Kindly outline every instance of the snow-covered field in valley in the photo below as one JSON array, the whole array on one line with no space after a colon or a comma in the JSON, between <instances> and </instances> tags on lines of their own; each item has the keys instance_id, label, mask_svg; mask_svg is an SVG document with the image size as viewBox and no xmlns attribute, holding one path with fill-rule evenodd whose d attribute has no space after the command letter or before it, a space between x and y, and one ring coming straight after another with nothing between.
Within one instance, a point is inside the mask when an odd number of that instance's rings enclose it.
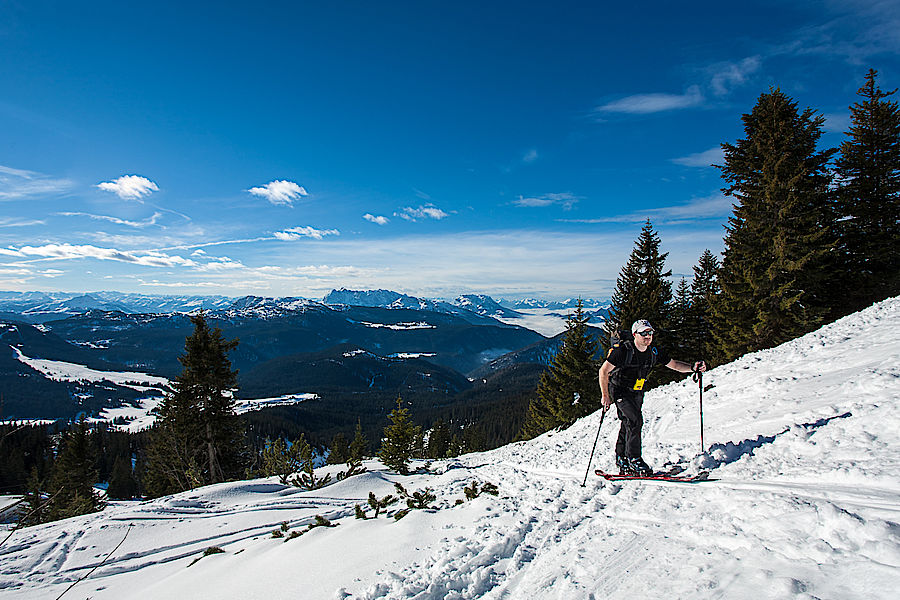
<instances>
[{"instance_id":1,"label":"snow-covered field in valley","mask_svg":"<svg viewBox=\"0 0 900 600\"><path fill-rule=\"evenodd\" d=\"M53 599L75 584L62 598L120 599L139 598L289 599L504 599L715 598L894 599L900 576L900 300L892 299L775 349L755 353L704 374L705 452L700 447L697 385L688 380L648 392L645 403L644 458L653 466L680 463L690 472L710 469L710 481L692 484L643 481L607 482L591 474L581 486L601 414L591 415L565 430L491 451L431 464L432 473L402 477L370 461L367 472L310 492L278 484L276 478L221 484L147 502L113 503L101 513L17 531L0 549L0 596L4 599ZM429 510L414 510L400 521L384 517L356 520L354 508L372 492L379 498L395 492L394 481L411 492L432 488L436 497ZM618 422L611 412L601 427L594 466L611 469ZM467 500L463 489L475 482L496 484L500 493ZM294 539L318 514L337 526L317 527ZM272 537L283 521L289 531L282 538ZM203 557L210 546L224 551Z\"/></svg>"}]
</instances>

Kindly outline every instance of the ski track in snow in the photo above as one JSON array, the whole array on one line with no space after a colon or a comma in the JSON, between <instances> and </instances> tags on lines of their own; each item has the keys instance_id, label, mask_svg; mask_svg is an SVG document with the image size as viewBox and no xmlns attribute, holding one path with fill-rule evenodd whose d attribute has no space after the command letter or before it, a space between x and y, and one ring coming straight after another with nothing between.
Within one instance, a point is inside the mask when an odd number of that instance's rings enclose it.
<instances>
[{"instance_id":1,"label":"ski track in snow","mask_svg":"<svg viewBox=\"0 0 900 600\"><path fill-rule=\"evenodd\" d=\"M594 599L637 597L749 599L777 598L894 599L900 568L900 299L892 299L780 347L753 354L704 374L705 452L699 446L698 386L689 380L649 392L645 402L644 455L651 465L681 464L690 472L709 469L713 481L691 484L648 481L607 482L592 474L593 466L610 468L618 424L613 411L604 421L587 485L581 486L601 415L594 414L565 429L491 451L433 463L434 473L400 477L369 461L369 472L315 491L301 491L268 479L222 484L145 502L113 504L103 512L18 531L0 550L0 598L56 598L68 585L98 565L132 527L124 546L64 598L294 598L334 600ZM372 491L380 497L393 492L397 480L410 492L431 486L437 495L433 510L413 511L403 519L354 519L354 508ZM293 531L306 527L320 514L339 526L316 529L287 542L270 537L284 520ZM484 495L455 507L464 487L475 480L497 484L500 496ZM210 545L226 551L191 564Z\"/></svg>"}]
</instances>

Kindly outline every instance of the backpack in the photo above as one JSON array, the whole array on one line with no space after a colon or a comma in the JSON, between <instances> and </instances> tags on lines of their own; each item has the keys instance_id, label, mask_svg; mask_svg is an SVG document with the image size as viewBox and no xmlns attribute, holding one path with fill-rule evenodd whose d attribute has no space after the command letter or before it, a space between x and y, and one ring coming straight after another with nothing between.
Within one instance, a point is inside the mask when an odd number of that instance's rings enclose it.
<instances>
[{"instance_id":1,"label":"backpack","mask_svg":"<svg viewBox=\"0 0 900 600\"><path fill-rule=\"evenodd\" d=\"M637 351L634 345L633 334L628 330L617 330L610 337L611 345L607 355L616 347L623 347L626 351L626 359L624 365L615 367L610 373L610 382L619 387L627 387L632 384L623 382L623 373L626 368L633 368L637 365L633 361L634 356ZM658 349L654 346L650 346L651 356L649 365L644 366L639 373L638 381L641 383L640 387L633 388L638 391L642 390L643 384L652 369L657 363L658 355Z\"/></svg>"}]
</instances>

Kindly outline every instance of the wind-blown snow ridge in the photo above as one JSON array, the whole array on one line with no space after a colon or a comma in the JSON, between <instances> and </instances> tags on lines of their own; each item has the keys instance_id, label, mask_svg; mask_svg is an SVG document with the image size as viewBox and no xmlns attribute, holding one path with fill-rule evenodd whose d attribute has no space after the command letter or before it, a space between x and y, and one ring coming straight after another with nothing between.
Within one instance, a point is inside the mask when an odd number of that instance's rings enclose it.
<instances>
[{"instance_id":1,"label":"wind-blown snow ridge","mask_svg":"<svg viewBox=\"0 0 900 600\"><path fill-rule=\"evenodd\" d=\"M704 413L706 449L699 448L698 386L689 380L648 392L645 404L645 458L652 464L680 463L691 471L710 468L714 481L691 485L653 482L609 483L592 476L581 486L601 416L595 413L566 429L489 452L434 463L434 473L400 477L370 461L369 472L309 493L281 485L271 479L221 484L143 503L115 503L102 513L19 531L0 550L0 595L4 598L53 598L95 566L134 528L118 552L69 593L74 598L255 598L451 600L657 598L831 598L850 599L895 598L900 570L900 302L896 297L780 347L752 354L705 374ZM380 497L392 492L395 480L411 491L432 487L437 497L430 511L415 510L403 519L354 520L354 504L363 504L370 490ZM609 413L601 429L594 464L610 468L618 421ZM317 529L287 543L269 535L284 520L293 531L307 526L318 513L339 526ZM476 481L496 483L500 496L484 495L456 506L464 487ZM213 544L225 550L188 566Z\"/></svg>"}]
</instances>

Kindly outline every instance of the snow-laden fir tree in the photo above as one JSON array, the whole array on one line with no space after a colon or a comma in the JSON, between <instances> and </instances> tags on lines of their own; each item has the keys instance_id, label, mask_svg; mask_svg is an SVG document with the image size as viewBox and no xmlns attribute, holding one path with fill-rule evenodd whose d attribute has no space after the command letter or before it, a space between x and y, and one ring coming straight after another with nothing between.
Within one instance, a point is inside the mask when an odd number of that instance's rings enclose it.
<instances>
[{"instance_id":1,"label":"snow-laden fir tree","mask_svg":"<svg viewBox=\"0 0 900 600\"><path fill-rule=\"evenodd\" d=\"M601 395L598 380L598 368L597 355L600 347L597 334L586 325L590 317L584 313L580 298L574 312L567 318L565 335L561 346L548 367L541 375L535 398L531 401L520 438L530 439L551 429L569 426L579 418L594 412L600 407Z\"/></svg>"},{"instance_id":2,"label":"snow-laden fir tree","mask_svg":"<svg viewBox=\"0 0 900 600\"><path fill-rule=\"evenodd\" d=\"M184 370L174 383L174 392L166 397L157 408L158 420L151 430L146 477L146 486L150 495L163 495L240 477L243 473L247 459L247 452L244 446L242 426L234 411L233 394L237 386L237 372L232 369L227 354L237 346L237 340L226 341L218 327L210 329L202 313L191 317L194 327L193 333L186 338L185 351L179 358Z\"/></svg>"},{"instance_id":3,"label":"snow-laden fir tree","mask_svg":"<svg viewBox=\"0 0 900 600\"><path fill-rule=\"evenodd\" d=\"M771 347L810 331L820 324L828 311L829 299L828 285L835 261L834 212L829 204L830 175L827 167L834 150L816 150L825 119L809 109L799 112L796 103L777 88L761 95L751 112L742 116L746 136L734 144L722 143L725 159L720 168L727 187L722 191L735 199L733 213L726 228L725 249L719 279L722 291L713 303L715 335L721 357L731 359L755 350Z\"/></svg>"},{"instance_id":4,"label":"snow-laden fir tree","mask_svg":"<svg viewBox=\"0 0 900 600\"><path fill-rule=\"evenodd\" d=\"M837 197L841 253L843 260L843 279L840 289L842 300L840 314L849 314L880 300L900 294L900 183L900 109L897 102L887 99L897 91L883 92L876 84L877 71L871 68L865 77L866 83L857 92L861 99L850 107L852 124L843 143L835 165L841 181Z\"/></svg>"},{"instance_id":5,"label":"snow-laden fir tree","mask_svg":"<svg viewBox=\"0 0 900 600\"><path fill-rule=\"evenodd\" d=\"M398 396L396 408L389 414L390 424L385 427L382 443L377 455L384 465L404 475L409 474L409 463L422 444L422 433L421 428L413 423L408 410L402 406L402 398Z\"/></svg>"}]
</instances>

